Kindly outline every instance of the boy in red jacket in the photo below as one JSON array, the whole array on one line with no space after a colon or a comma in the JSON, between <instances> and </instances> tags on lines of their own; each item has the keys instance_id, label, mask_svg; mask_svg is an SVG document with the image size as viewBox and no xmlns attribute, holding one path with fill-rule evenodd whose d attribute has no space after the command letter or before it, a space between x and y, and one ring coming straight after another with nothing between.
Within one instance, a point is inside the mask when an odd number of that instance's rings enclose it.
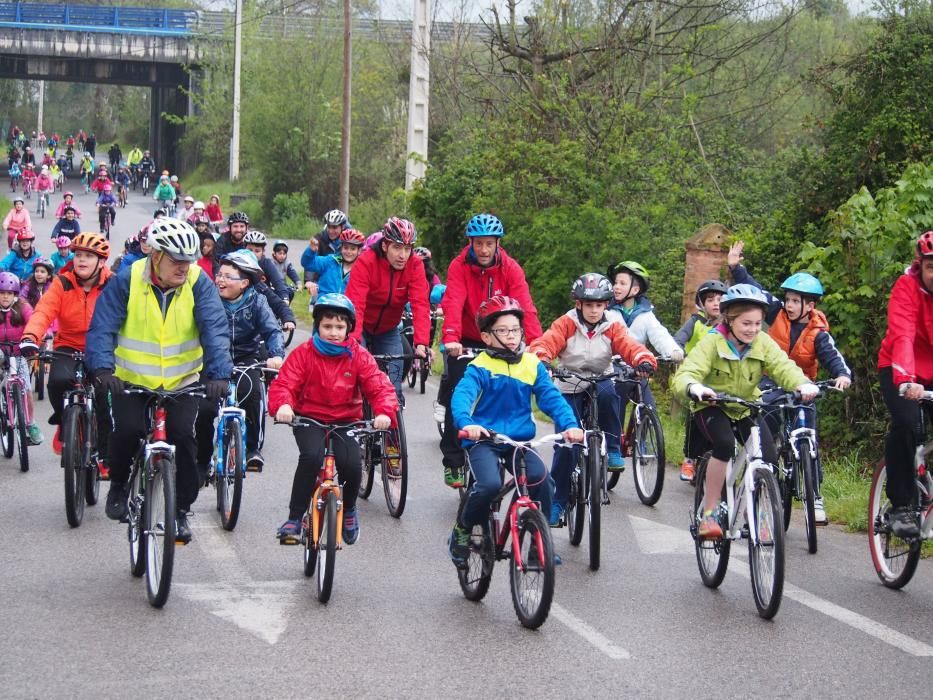
<instances>
[{"instance_id":1,"label":"boy in red jacket","mask_svg":"<svg viewBox=\"0 0 933 700\"><path fill-rule=\"evenodd\" d=\"M363 417L363 394L372 407L374 415L373 426L379 430L391 427L399 406L393 387L370 354L351 336L357 320L355 308L348 298L341 294L327 294L320 297L314 307L312 340L296 349L289 355L269 390L269 410L278 422L291 422L296 413L328 424L358 421ZM323 460L324 432L318 427L294 427L293 431L299 450L299 458L293 482L288 518L277 532L280 544L299 544L301 530L301 519L308 507ZM349 545L358 541L360 528L356 501L361 479L360 447L345 429L338 429L332 442L338 474L343 486L344 515L343 526L344 542Z\"/></svg>"}]
</instances>

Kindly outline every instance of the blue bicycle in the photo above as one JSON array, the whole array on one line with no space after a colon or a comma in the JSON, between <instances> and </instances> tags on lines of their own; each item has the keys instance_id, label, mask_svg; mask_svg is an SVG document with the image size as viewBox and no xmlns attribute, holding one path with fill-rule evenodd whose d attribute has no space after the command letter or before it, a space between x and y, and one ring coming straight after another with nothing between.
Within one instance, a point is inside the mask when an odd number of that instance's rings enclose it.
<instances>
[{"instance_id":1,"label":"blue bicycle","mask_svg":"<svg viewBox=\"0 0 933 700\"><path fill-rule=\"evenodd\" d=\"M236 396L237 391L235 382L231 380L226 400L219 413L215 433L215 447L212 463L213 480L217 495L217 509L220 513L222 527L228 531L232 531L236 525L240 509L246 466L246 421L245 410L238 406ZM238 367L233 370L243 376L243 368Z\"/></svg>"}]
</instances>

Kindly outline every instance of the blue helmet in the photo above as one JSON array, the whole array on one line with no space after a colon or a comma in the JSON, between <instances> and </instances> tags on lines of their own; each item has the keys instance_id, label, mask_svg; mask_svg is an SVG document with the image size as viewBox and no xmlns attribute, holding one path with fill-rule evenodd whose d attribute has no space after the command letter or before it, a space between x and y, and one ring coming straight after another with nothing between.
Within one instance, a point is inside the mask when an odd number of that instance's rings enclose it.
<instances>
[{"instance_id":1,"label":"blue helmet","mask_svg":"<svg viewBox=\"0 0 933 700\"><path fill-rule=\"evenodd\" d=\"M824 288L818 279L814 276L808 273L802 272L798 272L787 278L781 285L782 290L796 292L803 296L819 298L824 294Z\"/></svg>"},{"instance_id":2,"label":"blue helmet","mask_svg":"<svg viewBox=\"0 0 933 700\"><path fill-rule=\"evenodd\" d=\"M327 293L320 296L315 303L313 309L313 319L316 328L320 320L318 316L319 312L327 310L347 315L349 319L348 327L348 333L353 331L355 326L356 316L355 307L348 297L339 293Z\"/></svg>"},{"instance_id":3,"label":"blue helmet","mask_svg":"<svg viewBox=\"0 0 933 700\"><path fill-rule=\"evenodd\" d=\"M770 305L766 295L758 288L750 284L745 283L730 286L720 301L720 310L725 311L729 306L739 303L745 303L759 305L765 309Z\"/></svg>"},{"instance_id":4,"label":"blue helmet","mask_svg":"<svg viewBox=\"0 0 933 700\"><path fill-rule=\"evenodd\" d=\"M494 215L485 213L476 215L470 219L466 227L465 234L468 237L485 236L492 236L500 238L504 236L504 228L500 220Z\"/></svg>"}]
</instances>

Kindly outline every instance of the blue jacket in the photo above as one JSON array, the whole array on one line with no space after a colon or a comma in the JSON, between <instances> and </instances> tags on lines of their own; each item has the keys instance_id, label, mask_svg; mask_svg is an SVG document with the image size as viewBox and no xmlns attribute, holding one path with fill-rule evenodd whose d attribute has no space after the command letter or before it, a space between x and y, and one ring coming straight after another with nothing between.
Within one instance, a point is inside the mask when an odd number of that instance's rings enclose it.
<instances>
[{"instance_id":1,"label":"blue jacket","mask_svg":"<svg viewBox=\"0 0 933 700\"><path fill-rule=\"evenodd\" d=\"M30 276L33 270L32 265L33 261L40 257L40 253L34 248L29 258L23 257L18 250L11 250L0 262L0 271L7 271L17 275L22 281Z\"/></svg>"},{"instance_id":2,"label":"blue jacket","mask_svg":"<svg viewBox=\"0 0 933 700\"><path fill-rule=\"evenodd\" d=\"M483 352L469 364L462 379L456 386L451 401L451 408L455 425L458 430L473 424L502 433L515 440L524 441L533 439L537 431L532 412L532 395L537 401L538 407L552 418L559 432L580 426L572 409L564 397L551 381L545 365L534 354L524 353L519 361L514 365ZM464 440L464 446L472 443Z\"/></svg>"},{"instance_id":3,"label":"blue jacket","mask_svg":"<svg viewBox=\"0 0 933 700\"><path fill-rule=\"evenodd\" d=\"M69 262L74 258L74 254L70 252L64 258L59 251L52 254L50 259L53 264L54 272L56 274Z\"/></svg>"},{"instance_id":4,"label":"blue jacket","mask_svg":"<svg viewBox=\"0 0 933 700\"><path fill-rule=\"evenodd\" d=\"M118 333L126 318L130 287L132 265L122 265L118 274L108 282L97 301L87 336L86 359L89 369L95 374L103 370L113 370L115 366L114 352ZM232 373L230 330L220 297L214 284L202 271L193 287L195 320L198 327L203 354L203 365L202 376L207 379L229 379ZM152 291L160 298L166 310L175 296L170 292L164 293L153 284Z\"/></svg>"},{"instance_id":5,"label":"blue jacket","mask_svg":"<svg viewBox=\"0 0 933 700\"><path fill-rule=\"evenodd\" d=\"M245 362L257 356L260 348L260 341L264 341L270 355L285 358L284 340L278 321L272 312L265 297L249 287L239 302L222 301L230 329L232 353L234 362Z\"/></svg>"},{"instance_id":6,"label":"blue jacket","mask_svg":"<svg viewBox=\"0 0 933 700\"><path fill-rule=\"evenodd\" d=\"M76 219L69 221L63 217L55 225L50 236L54 240L62 235L72 239L82 232L79 221Z\"/></svg>"},{"instance_id":7,"label":"blue jacket","mask_svg":"<svg viewBox=\"0 0 933 700\"><path fill-rule=\"evenodd\" d=\"M317 255L309 246L303 253L300 262L306 273L315 273L318 277L319 295L330 293L345 293L349 274L343 272L343 259L339 254L331 255Z\"/></svg>"}]
</instances>

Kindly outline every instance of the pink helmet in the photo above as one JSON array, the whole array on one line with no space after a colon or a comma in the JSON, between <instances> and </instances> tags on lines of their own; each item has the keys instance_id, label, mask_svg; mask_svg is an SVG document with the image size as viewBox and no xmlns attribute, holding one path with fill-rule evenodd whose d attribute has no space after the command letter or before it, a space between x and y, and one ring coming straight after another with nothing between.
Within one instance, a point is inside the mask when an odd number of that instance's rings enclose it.
<instances>
[{"instance_id":1,"label":"pink helmet","mask_svg":"<svg viewBox=\"0 0 933 700\"><path fill-rule=\"evenodd\" d=\"M18 294L21 288L20 279L14 274L10 272L0 272L0 292L12 292Z\"/></svg>"},{"instance_id":2,"label":"pink helmet","mask_svg":"<svg viewBox=\"0 0 933 700\"><path fill-rule=\"evenodd\" d=\"M74 196L73 192L67 191L62 194L63 198L65 197L69 197L69 196L73 198Z\"/></svg>"},{"instance_id":3,"label":"pink helmet","mask_svg":"<svg viewBox=\"0 0 933 700\"><path fill-rule=\"evenodd\" d=\"M106 192L112 192L112 185L108 183L103 186L103 191Z\"/></svg>"},{"instance_id":4,"label":"pink helmet","mask_svg":"<svg viewBox=\"0 0 933 700\"><path fill-rule=\"evenodd\" d=\"M378 232L374 233L367 237L364 246L365 249L369 249L376 245L382 240L383 236L383 231Z\"/></svg>"},{"instance_id":5,"label":"pink helmet","mask_svg":"<svg viewBox=\"0 0 933 700\"><path fill-rule=\"evenodd\" d=\"M55 239L55 244L57 248L70 248L71 243L71 239L67 236L60 236Z\"/></svg>"}]
</instances>

